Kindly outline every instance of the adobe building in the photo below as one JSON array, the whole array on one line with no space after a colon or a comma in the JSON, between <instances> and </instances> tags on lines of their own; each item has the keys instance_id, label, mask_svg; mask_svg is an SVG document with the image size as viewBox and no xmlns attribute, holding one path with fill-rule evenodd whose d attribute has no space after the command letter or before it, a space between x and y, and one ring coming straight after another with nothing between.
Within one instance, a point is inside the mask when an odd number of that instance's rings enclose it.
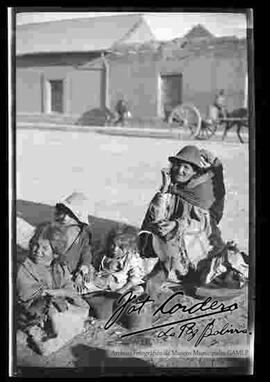
<instances>
[{"instance_id":1,"label":"adobe building","mask_svg":"<svg viewBox=\"0 0 270 382\"><path fill-rule=\"evenodd\" d=\"M17 28L16 39L16 100L17 114L26 113L34 113L46 115L59 114L79 117L86 111L96 107L113 109L119 97L125 96L133 116L144 119L163 118L165 110L170 110L178 104L185 103L194 104L204 116L207 106L211 104L217 91L221 89L225 90L229 110L243 106L246 101L247 85L247 48L246 39L239 39L235 37L215 37L200 25L193 28L186 36L167 42L157 42L149 27L141 15L122 15L117 16L44 23L21 26Z\"/></svg>"},{"instance_id":2,"label":"adobe building","mask_svg":"<svg viewBox=\"0 0 270 382\"><path fill-rule=\"evenodd\" d=\"M175 106L182 103L193 104L199 109L202 115L206 115L208 106L212 104L216 93L221 89L225 89L228 111L240 107L247 106L247 44L246 39L239 39L235 37L215 37L199 25L191 30L185 37L166 42L149 42L139 45L134 44L118 47L116 51L106 57L110 67L109 97L112 103L116 102L117 92L125 95L130 104L132 115L144 118L163 118L165 109L170 110ZM85 66L91 66L91 62Z\"/></svg>"},{"instance_id":3,"label":"adobe building","mask_svg":"<svg viewBox=\"0 0 270 382\"><path fill-rule=\"evenodd\" d=\"M23 113L46 114L58 113L68 115L80 115L87 110L96 107L103 107L107 104L108 74L105 62L99 67L87 69L80 67L85 63L90 62L102 56L116 44L131 43L141 43L155 38L143 17L139 15L122 15L118 16L112 16L39 23L17 26L16 31L16 108L17 114Z\"/></svg>"}]
</instances>

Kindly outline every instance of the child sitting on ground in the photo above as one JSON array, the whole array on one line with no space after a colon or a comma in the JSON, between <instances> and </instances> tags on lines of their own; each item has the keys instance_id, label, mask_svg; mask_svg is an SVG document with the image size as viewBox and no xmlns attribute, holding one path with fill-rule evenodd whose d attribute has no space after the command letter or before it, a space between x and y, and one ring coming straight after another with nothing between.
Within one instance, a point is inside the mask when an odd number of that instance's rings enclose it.
<instances>
[{"instance_id":1,"label":"child sitting on ground","mask_svg":"<svg viewBox=\"0 0 270 382\"><path fill-rule=\"evenodd\" d=\"M122 225L110 231L106 241L106 254L102 259L98 271L92 270L91 282L85 284L84 294L96 291L111 291L123 294L130 290L131 290L138 295L144 291L142 284L144 283L143 278L145 274L142 260L138 252L137 243L137 232L131 227L125 225Z\"/></svg>"}]
</instances>

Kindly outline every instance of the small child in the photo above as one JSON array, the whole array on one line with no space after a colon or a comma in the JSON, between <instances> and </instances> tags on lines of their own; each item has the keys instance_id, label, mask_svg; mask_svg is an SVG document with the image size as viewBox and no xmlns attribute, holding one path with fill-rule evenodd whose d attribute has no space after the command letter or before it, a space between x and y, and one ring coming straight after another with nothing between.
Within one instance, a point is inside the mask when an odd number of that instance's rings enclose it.
<instances>
[{"instance_id":1,"label":"small child","mask_svg":"<svg viewBox=\"0 0 270 382\"><path fill-rule=\"evenodd\" d=\"M142 284L144 283L143 278L145 274L142 260L138 252L137 243L137 234L133 228L125 225L118 226L118 228L111 230L107 238L106 247L106 255L102 258L100 266L98 271L94 271L90 282L85 284L84 293L89 293L95 291L111 291L123 294L130 290L131 290L138 295L144 291Z\"/></svg>"}]
</instances>

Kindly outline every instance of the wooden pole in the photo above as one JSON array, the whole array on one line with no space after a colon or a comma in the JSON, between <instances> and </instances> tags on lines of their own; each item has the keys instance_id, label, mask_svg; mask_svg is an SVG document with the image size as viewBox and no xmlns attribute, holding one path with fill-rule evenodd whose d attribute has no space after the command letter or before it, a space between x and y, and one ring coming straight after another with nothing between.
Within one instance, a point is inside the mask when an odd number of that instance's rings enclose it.
<instances>
[{"instance_id":1,"label":"wooden pole","mask_svg":"<svg viewBox=\"0 0 270 382\"><path fill-rule=\"evenodd\" d=\"M244 98L244 102L243 106L244 108L248 108L248 76L246 73L245 82Z\"/></svg>"},{"instance_id":2,"label":"wooden pole","mask_svg":"<svg viewBox=\"0 0 270 382\"><path fill-rule=\"evenodd\" d=\"M104 85L104 106L107 108L109 108L109 66L108 62L105 57L103 51L101 55L103 63L103 67L104 73L103 71Z\"/></svg>"}]
</instances>

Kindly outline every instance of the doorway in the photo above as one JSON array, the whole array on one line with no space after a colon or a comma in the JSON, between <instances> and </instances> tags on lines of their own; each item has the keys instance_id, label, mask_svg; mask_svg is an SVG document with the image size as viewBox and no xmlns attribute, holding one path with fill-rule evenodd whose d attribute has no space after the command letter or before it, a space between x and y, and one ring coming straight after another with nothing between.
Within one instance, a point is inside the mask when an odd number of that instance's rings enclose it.
<instances>
[{"instance_id":1,"label":"doorway","mask_svg":"<svg viewBox=\"0 0 270 382\"><path fill-rule=\"evenodd\" d=\"M49 81L50 85L50 112L63 113L63 91L64 87L63 84L63 80L51 80Z\"/></svg>"},{"instance_id":2,"label":"doorway","mask_svg":"<svg viewBox=\"0 0 270 382\"><path fill-rule=\"evenodd\" d=\"M183 82L181 73L172 73L170 74L163 74L160 76L161 80L161 111L163 114L165 120L168 120L169 115L173 108L178 105L182 103L182 90Z\"/></svg>"}]
</instances>

